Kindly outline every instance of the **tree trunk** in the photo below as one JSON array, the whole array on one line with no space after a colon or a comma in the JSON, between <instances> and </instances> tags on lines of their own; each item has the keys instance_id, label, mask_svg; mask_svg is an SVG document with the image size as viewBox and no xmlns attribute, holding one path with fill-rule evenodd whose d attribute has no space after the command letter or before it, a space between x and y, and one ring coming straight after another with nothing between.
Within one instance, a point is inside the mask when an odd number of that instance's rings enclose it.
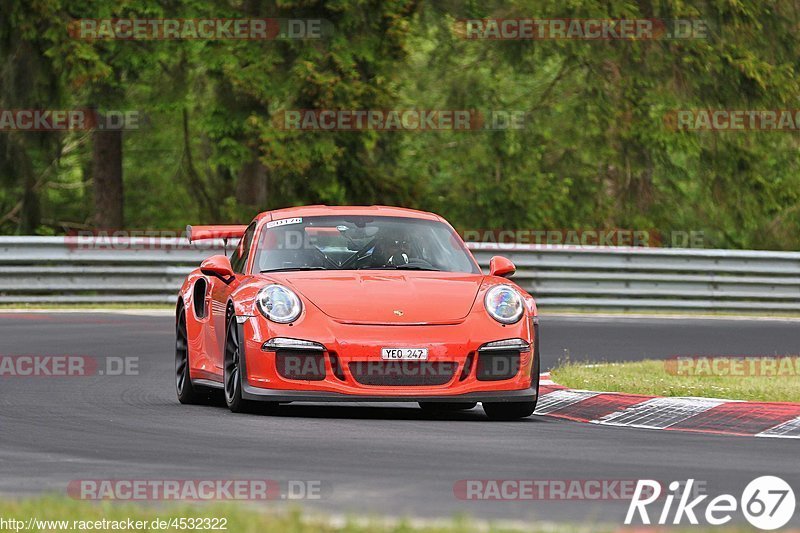
<instances>
[{"instance_id":1,"label":"tree trunk","mask_svg":"<svg viewBox=\"0 0 800 533\"><path fill-rule=\"evenodd\" d=\"M252 159L243 166L239 174L236 186L236 195L237 204L250 207L264 208L267 202L267 170L258 158L258 154L254 151Z\"/></svg>"},{"instance_id":2,"label":"tree trunk","mask_svg":"<svg viewBox=\"0 0 800 533\"><path fill-rule=\"evenodd\" d=\"M122 164L122 131L116 130L96 130L93 134L92 178L94 182L95 226L100 229L119 229L123 227L124 219L123 179Z\"/></svg>"},{"instance_id":3,"label":"tree trunk","mask_svg":"<svg viewBox=\"0 0 800 533\"><path fill-rule=\"evenodd\" d=\"M23 191L22 206L20 218L20 233L24 235L29 235L34 233L41 224L41 217L40 200L39 195L36 189L36 181L31 163L27 154L23 152L17 159L20 164L19 169L22 175L23 183Z\"/></svg>"},{"instance_id":4,"label":"tree trunk","mask_svg":"<svg viewBox=\"0 0 800 533\"><path fill-rule=\"evenodd\" d=\"M217 223L220 219L220 212L218 202L208 191L205 180L201 176L195 166L192 151L189 123L189 116L188 109L184 108L182 112L183 124L184 152L182 161L187 178L188 176L189 192L193 195L200 206L210 218L210 222Z\"/></svg>"}]
</instances>

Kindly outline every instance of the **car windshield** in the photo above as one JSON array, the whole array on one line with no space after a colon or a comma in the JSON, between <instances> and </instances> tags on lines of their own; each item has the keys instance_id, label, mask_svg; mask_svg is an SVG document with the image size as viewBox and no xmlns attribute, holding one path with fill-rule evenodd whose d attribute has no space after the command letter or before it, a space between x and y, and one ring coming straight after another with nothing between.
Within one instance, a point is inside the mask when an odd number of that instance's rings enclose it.
<instances>
[{"instance_id":1,"label":"car windshield","mask_svg":"<svg viewBox=\"0 0 800 533\"><path fill-rule=\"evenodd\" d=\"M320 216L316 217L290 218L268 222L261 233L256 251L254 270L258 272L271 272L301 270L409 270L480 273L479 269L459 238L449 226L439 221L397 217L343 216Z\"/></svg>"}]
</instances>

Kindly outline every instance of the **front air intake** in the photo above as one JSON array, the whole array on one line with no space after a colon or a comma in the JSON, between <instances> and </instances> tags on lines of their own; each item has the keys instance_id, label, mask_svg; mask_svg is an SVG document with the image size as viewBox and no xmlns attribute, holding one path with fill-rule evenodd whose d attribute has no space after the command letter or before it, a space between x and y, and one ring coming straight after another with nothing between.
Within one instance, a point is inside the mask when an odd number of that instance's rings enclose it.
<instances>
[{"instance_id":1,"label":"front air intake","mask_svg":"<svg viewBox=\"0 0 800 533\"><path fill-rule=\"evenodd\" d=\"M276 370L281 377L292 380L317 381L325 380L326 374L324 353L319 351L309 351L281 349L276 352L275 357Z\"/></svg>"},{"instance_id":2,"label":"front air intake","mask_svg":"<svg viewBox=\"0 0 800 533\"><path fill-rule=\"evenodd\" d=\"M517 350L492 350L479 352L476 373L476 378L481 381L496 381L510 379L514 377L518 374L520 367L520 352Z\"/></svg>"}]
</instances>

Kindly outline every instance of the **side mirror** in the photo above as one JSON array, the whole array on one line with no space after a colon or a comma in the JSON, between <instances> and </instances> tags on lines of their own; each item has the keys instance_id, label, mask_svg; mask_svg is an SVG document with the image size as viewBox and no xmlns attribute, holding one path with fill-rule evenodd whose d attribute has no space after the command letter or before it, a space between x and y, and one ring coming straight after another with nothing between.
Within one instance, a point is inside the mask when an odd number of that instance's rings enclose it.
<instances>
[{"instance_id":1,"label":"side mirror","mask_svg":"<svg viewBox=\"0 0 800 533\"><path fill-rule=\"evenodd\" d=\"M516 268L512 261L502 256L495 256L491 258L489 266L490 270L490 275L504 277L510 277L516 272Z\"/></svg>"},{"instance_id":2,"label":"side mirror","mask_svg":"<svg viewBox=\"0 0 800 533\"><path fill-rule=\"evenodd\" d=\"M200 269L203 274L220 277L225 281L234 276L231 264L228 258L224 255L214 255L204 260L200 265Z\"/></svg>"}]
</instances>

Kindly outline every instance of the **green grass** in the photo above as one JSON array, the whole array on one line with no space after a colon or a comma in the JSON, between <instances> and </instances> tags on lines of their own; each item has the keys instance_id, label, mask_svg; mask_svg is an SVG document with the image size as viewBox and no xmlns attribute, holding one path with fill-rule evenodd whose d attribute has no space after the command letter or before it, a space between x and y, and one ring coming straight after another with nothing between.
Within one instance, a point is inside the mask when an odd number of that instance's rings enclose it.
<instances>
[{"instance_id":1,"label":"green grass","mask_svg":"<svg viewBox=\"0 0 800 533\"><path fill-rule=\"evenodd\" d=\"M84 529L76 528L73 521L125 521L129 520L148 522L147 527L128 531L188 531L180 528L151 528L152 521L188 518L227 519L224 531L235 533L436 533L496 532L601 533L619 531L621 526L613 524L603 525L595 523L554 525L550 523L531 523L515 525L500 525L474 521L467 518L430 521L414 520L393 520L382 518L351 518L334 520L320 515L307 516L298 508L289 509L260 506L256 504L227 503L203 504L151 504L147 505L113 502L85 502L58 496L48 496L37 498L14 500L0 500L0 520L16 519L27 523L28 519L69 521L68 531L109 531L109 528L93 527ZM705 527L672 527L669 532L716 533L746 532L747 528ZM25 531L59 531L52 525L49 530L45 527L20 530ZM15 531L7 526L0 531Z\"/></svg>"},{"instance_id":2,"label":"green grass","mask_svg":"<svg viewBox=\"0 0 800 533\"><path fill-rule=\"evenodd\" d=\"M224 531L239 533L289 532L294 533L406 533L418 532L433 533L459 533L473 530L465 520L453 520L439 526L417 528L407 522L383 523L377 519L364 521L352 519L335 521L321 517L305 517L298 508L280 510L242 503L176 504L152 503L147 505L115 502L85 502L57 496L50 496L42 498L0 501L0 518L26 521L31 517L41 520L68 520L72 531L73 521L120 521L129 519L148 522L148 528L134 531L179 531L181 528L150 528L153 520L168 520L184 518L204 518L225 520ZM493 528L489 531L515 531L519 530ZM44 528L24 531L46 531Z\"/></svg>"},{"instance_id":3,"label":"green grass","mask_svg":"<svg viewBox=\"0 0 800 533\"><path fill-rule=\"evenodd\" d=\"M799 375L733 377L729 376L685 375L676 375L675 361L668 363L664 361L645 360L637 362L619 363L584 364L567 362L552 370L551 376L556 383L570 388L608 392L621 392L637 394L673 397L678 396L687 396L756 401L785 402L800 402Z\"/></svg>"}]
</instances>

